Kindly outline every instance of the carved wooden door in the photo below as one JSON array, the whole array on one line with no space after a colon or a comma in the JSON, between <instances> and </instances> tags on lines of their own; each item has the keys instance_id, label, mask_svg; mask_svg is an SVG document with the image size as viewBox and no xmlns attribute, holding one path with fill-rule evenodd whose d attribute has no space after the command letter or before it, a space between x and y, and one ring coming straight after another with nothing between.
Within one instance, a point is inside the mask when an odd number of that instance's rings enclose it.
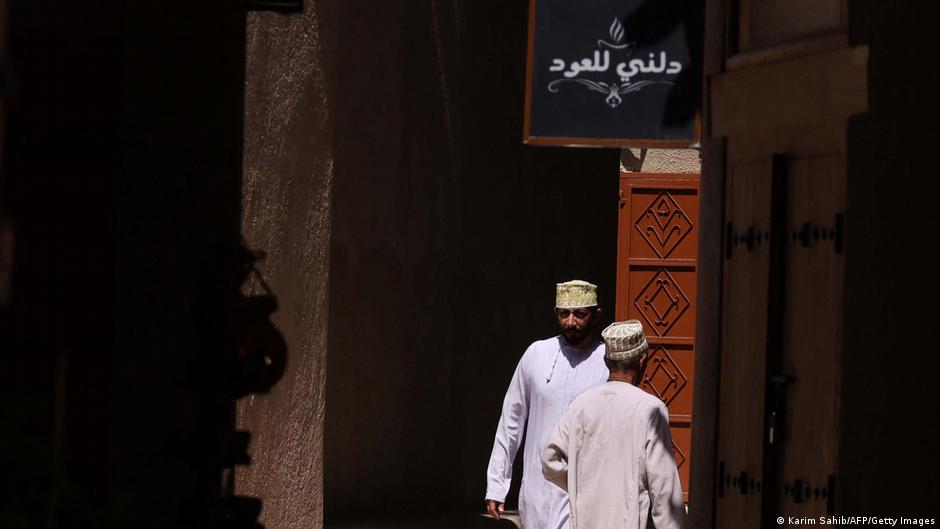
<instances>
[{"instance_id":1,"label":"carved wooden door","mask_svg":"<svg viewBox=\"0 0 940 529\"><path fill-rule=\"evenodd\" d=\"M841 392L841 322L843 303L843 216L845 200L844 153L831 153L781 159L779 172L786 175L786 180L776 187L786 194L786 217L781 219L785 249L779 257L782 263L778 324L779 353L769 359L767 408L776 431L772 440L768 439L768 472L774 479L772 494L765 505L764 524L770 526L778 515L813 518L834 513L839 423L839 396Z\"/></svg>"},{"instance_id":2,"label":"carved wooden door","mask_svg":"<svg viewBox=\"0 0 940 529\"><path fill-rule=\"evenodd\" d=\"M726 176L726 249L722 299L722 325L718 427L718 486L716 496L716 528L773 527L778 516L815 518L834 511L833 492L836 482L841 344L838 340L842 309L842 214L844 203L844 166L838 153L799 157L772 156L764 162L734 164Z\"/></svg>"},{"instance_id":3,"label":"carved wooden door","mask_svg":"<svg viewBox=\"0 0 940 529\"><path fill-rule=\"evenodd\" d=\"M721 361L719 370L718 457L716 504L716 528L760 527L763 481L763 432L764 426L767 331L771 251L771 180L772 164L768 162L736 164L730 168L726 178L725 240L726 244L722 291Z\"/></svg>"},{"instance_id":4,"label":"carved wooden door","mask_svg":"<svg viewBox=\"0 0 940 529\"><path fill-rule=\"evenodd\" d=\"M660 398L668 406L675 457L687 502L691 448L692 395L694 372L695 291L696 281L699 196L699 174L622 173L620 183L620 202L616 320L635 319L642 321L652 355L640 387Z\"/></svg>"}]
</instances>

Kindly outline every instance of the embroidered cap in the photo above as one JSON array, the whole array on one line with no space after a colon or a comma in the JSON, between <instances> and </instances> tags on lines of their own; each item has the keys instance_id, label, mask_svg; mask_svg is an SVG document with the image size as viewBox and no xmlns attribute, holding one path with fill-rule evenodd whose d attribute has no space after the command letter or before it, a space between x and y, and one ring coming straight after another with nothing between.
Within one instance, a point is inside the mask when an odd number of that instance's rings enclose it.
<instances>
[{"instance_id":1,"label":"embroidered cap","mask_svg":"<svg viewBox=\"0 0 940 529\"><path fill-rule=\"evenodd\" d=\"M640 356L648 350L648 345L643 332L642 324L636 319L613 323L603 330L601 334L606 347L605 357L611 360L620 361L632 359Z\"/></svg>"},{"instance_id":2,"label":"embroidered cap","mask_svg":"<svg viewBox=\"0 0 940 529\"><path fill-rule=\"evenodd\" d=\"M575 308L592 307L597 305L597 301L596 292L597 286L588 282L579 280L575 280L562 283L556 284L556 308Z\"/></svg>"}]
</instances>

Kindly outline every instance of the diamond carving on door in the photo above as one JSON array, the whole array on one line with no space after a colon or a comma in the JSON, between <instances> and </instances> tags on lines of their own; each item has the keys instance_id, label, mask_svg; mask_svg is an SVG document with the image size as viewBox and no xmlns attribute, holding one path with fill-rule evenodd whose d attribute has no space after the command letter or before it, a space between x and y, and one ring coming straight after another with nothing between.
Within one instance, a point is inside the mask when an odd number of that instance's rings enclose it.
<instances>
[{"instance_id":1,"label":"diamond carving on door","mask_svg":"<svg viewBox=\"0 0 940 529\"><path fill-rule=\"evenodd\" d=\"M623 172L620 181L620 211L618 235L618 267L616 316L618 320L636 319L641 321L650 346L650 359L640 387L661 399L668 407L675 456L687 501L691 452L691 431L692 389L694 380L695 276L697 261L697 233L699 174L660 174Z\"/></svg>"},{"instance_id":2,"label":"diamond carving on door","mask_svg":"<svg viewBox=\"0 0 940 529\"><path fill-rule=\"evenodd\" d=\"M657 396L668 406L682 391L688 383L688 379L676 362L664 347L651 348L651 356L647 366L643 382L640 387Z\"/></svg>"},{"instance_id":3,"label":"diamond carving on door","mask_svg":"<svg viewBox=\"0 0 940 529\"><path fill-rule=\"evenodd\" d=\"M659 270L656 274L644 288L634 302L647 323L645 332L653 331L659 336L666 336L668 332L689 307L690 303L688 298L667 270L664 268Z\"/></svg>"},{"instance_id":4,"label":"diamond carving on door","mask_svg":"<svg viewBox=\"0 0 940 529\"><path fill-rule=\"evenodd\" d=\"M635 227L660 258L667 258L672 252L692 230L693 224L669 192L664 191L655 198L635 222Z\"/></svg>"}]
</instances>

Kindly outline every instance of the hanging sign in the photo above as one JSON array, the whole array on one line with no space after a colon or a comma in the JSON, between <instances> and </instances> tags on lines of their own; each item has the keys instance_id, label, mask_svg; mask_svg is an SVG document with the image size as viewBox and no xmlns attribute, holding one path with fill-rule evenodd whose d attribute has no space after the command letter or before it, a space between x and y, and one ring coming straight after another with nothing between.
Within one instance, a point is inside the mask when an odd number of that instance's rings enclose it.
<instances>
[{"instance_id":1,"label":"hanging sign","mask_svg":"<svg viewBox=\"0 0 940 529\"><path fill-rule=\"evenodd\" d=\"M701 2L680 0L530 0L529 35L524 139L527 144L610 146L688 147L697 143L700 136L700 108L702 21Z\"/></svg>"}]
</instances>

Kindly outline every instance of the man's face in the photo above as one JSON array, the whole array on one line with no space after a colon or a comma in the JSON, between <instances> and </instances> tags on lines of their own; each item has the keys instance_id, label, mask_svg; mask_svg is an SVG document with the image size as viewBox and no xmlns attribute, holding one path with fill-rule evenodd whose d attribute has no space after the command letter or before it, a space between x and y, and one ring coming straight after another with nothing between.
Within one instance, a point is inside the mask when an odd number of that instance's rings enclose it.
<instances>
[{"instance_id":1,"label":"man's face","mask_svg":"<svg viewBox=\"0 0 940 529\"><path fill-rule=\"evenodd\" d=\"M589 338L596 324L596 317L597 307L587 307L583 308L556 308L555 311L558 322L562 332L569 344L576 345L580 344Z\"/></svg>"}]
</instances>

